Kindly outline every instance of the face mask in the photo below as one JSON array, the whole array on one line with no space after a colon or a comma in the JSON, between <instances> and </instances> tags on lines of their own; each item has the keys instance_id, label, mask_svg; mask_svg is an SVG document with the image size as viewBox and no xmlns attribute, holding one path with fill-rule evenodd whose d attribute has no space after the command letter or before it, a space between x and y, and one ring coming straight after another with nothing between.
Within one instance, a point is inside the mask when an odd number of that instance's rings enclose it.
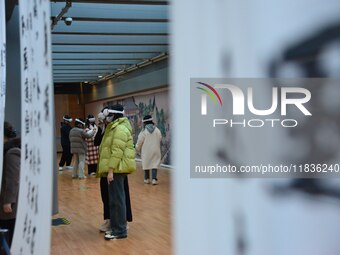
<instances>
[{"instance_id":1,"label":"face mask","mask_svg":"<svg viewBox=\"0 0 340 255\"><path fill-rule=\"evenodd\" d=\"M109 123L113 121L114 116L108 116L107 118L106 116L106 121Z\"/></svg>"}]
</instances>

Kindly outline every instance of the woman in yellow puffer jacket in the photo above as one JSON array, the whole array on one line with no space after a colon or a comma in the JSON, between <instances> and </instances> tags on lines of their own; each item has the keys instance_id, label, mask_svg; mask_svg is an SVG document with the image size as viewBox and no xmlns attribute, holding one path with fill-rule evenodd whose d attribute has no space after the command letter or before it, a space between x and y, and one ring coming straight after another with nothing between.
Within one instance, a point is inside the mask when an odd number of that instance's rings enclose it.
<instances>
[{"instance_id":1,"label":"woman in yellow puffer jacket","mask_svg":"<svg viewBox=\"0 0 340 255\"><path fill-rule=\"evenodd\" d=\"M127 230L126 207L124 187L124 180L126 175L136 170L135 156L135 152L132 135L132 128L128 119L124 115L124 109L122 105L117 104L104 111L104 115L106 115L106 121L109 123L106 128L99 150L99 156L98 175L102 177L107 176L109 192L111 230L105 234L105 239L107 240L127 238Z\"/></svg>"}]
</instances>

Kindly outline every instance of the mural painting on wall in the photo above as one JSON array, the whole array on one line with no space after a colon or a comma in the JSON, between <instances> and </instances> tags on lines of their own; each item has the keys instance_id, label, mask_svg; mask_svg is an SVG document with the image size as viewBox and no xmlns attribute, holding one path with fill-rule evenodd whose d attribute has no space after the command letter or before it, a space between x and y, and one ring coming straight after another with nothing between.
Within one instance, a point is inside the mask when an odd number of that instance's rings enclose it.
<instances>
[{"instance_id":1,"label":"mural painting on wall","mask_svg":"<svg viewBox=\"0 0 340 255\"><path fill-rule=\"evenodd\" d=\"M144 116L148 114L152 116L154 122L161 132L162 134L161 152L162 156L162 163L169 165L171 164L170 153L171 148L170 147L170 124L169 119L168 96L168 92L161 92L153 94L142 96L134 96L120 100L116 100L110 101L103 103L103 107L113 105L118 103L123 105L124 107L126 117L129 119L133 128L133 135L134 143L138 142L137 141L138 135L143 128L142 120Z\"/></svg>"}]
</instances>

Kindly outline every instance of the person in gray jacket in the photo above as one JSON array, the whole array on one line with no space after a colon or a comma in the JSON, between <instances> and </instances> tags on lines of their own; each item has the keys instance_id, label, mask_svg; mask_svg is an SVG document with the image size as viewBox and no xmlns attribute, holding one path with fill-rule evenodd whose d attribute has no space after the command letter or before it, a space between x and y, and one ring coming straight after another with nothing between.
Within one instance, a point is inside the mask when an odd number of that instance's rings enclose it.
<instances>
[{"instance_id":1,"label":"person in gray jacket","mask_svg":"<svg viewBox=\"0 0 340 255\"><path fill-rule=\"evenodd\" d=\"M85 179L86 177L84 174L85 156L87 148L87 144L86 143L85 138L89 138L93 137L97 130L93 129L86 132L85 129L85 124L84 120L80 118L76 118L75 121L75 127L71 129L69 137L70 138L71 148L71 153L74 154L75 158L75 163L73 169L73 178ZM79 169L79 174L78 172Z\"/></svg>"}]
</instances>

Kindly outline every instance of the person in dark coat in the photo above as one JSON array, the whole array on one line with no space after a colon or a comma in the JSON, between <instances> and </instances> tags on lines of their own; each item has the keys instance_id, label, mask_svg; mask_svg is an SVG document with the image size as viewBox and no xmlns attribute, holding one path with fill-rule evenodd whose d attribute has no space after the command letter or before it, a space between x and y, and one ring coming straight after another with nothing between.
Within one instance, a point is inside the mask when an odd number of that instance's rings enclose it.
<instances>
[{"instance_id":1,"label":"person in dark coat","mask_svg":"<svg viewBox=\"0 0 340 255\"><path fill-rule=\"evenodd\" d=\"M4 154L2 179L0 199L0 227L3 229L8 229L8 245L11 246L14 230L16 218L18 199L19 188L20 174L20 164L21 146L21 142L20 138L16 138L16 131L10 123L6 122L4 124Z\"/></svg>"},{"instance_id":2,"label":"person in dark coat","mask_svg":"<svg viewBox=\"0 0 340 255\"><path fill-rule=\"evenodd\" d=\"M60 131L61 135L61 145L63 150L61 158L59 164L59 170L62 171L65 164L66 162L66 169L72 169L71 163L73 154L71 152L70 142L69 135L71 129L72 129L71 125L72 119L69 115L64 115L63 118L63 122L61 122L61 127Z\"/></svg>"}]
</instances>

